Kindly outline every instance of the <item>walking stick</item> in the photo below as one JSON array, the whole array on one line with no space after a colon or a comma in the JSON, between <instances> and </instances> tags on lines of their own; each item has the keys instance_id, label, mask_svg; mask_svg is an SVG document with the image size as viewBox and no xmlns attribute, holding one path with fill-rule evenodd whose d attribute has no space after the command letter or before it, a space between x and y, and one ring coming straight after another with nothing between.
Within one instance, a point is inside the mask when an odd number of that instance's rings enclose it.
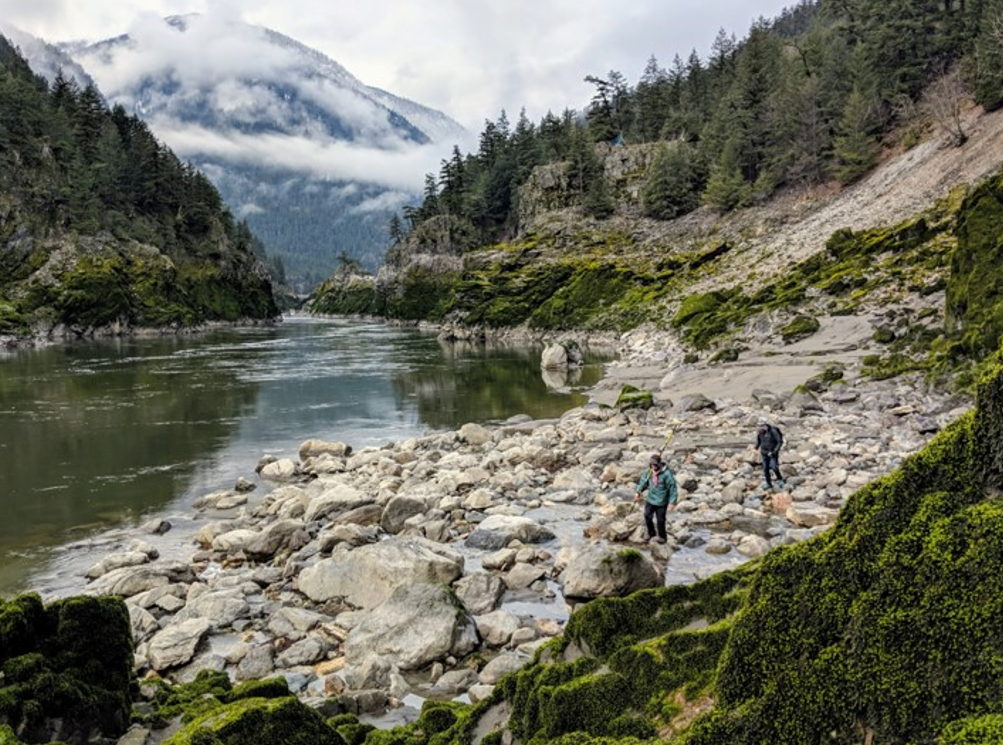
<instances>
[{"instance_id":1,"label":"walking stick","mask_svg":"<svg viewBox=\"0 0 1003 745\"><path fill-rule=\"evenodd\" d=\"M676 430L673 428L669 430L667 435L658 452L660 457L673 438ZM632 514L637 503L637 500L633 500L630 511L628 512L628 516ZM650 475L651 471L650 463L642 478Z\"/></svg>"}]
</instances>

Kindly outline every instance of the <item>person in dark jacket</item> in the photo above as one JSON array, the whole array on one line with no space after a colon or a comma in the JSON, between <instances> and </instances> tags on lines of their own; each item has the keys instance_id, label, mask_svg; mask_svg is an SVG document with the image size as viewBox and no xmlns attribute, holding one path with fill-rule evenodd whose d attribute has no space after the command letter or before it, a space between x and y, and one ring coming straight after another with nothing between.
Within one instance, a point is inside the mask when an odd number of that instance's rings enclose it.
<instances>
[{"instance_id":1,"label":"person in dark jacket","mask_svg":"<svg viewBox=\"0 0 1003 745\"><path fill-rule=\"evenodd\" d=\"M765 481L762 488L769 490L773 488L772 477L775 473L777 480L777 486L782 490L785 485L779 467L779 452L783 445L783 436L778 428L767 423L761 423L758 428L757 433L756 447L761 454L763 474Z\"/></svg>"},{"instance_id":2,"label":"person in dark jacket","mask_svg":"<svg viewBox=\"0 0 1003 745\"><path fill-rule=\"evenodd\" d=\"M644 509L644 518L649 540L663 544L667 542L666 524L666 510L675 510L678 500L678 488L673 474L666 463L662 459L660 454L656 453L649 458L649 467L641 477L637 485L634 500L636 502L640 501L643 492L647 491Z\"/></svg>"}]
</instances>

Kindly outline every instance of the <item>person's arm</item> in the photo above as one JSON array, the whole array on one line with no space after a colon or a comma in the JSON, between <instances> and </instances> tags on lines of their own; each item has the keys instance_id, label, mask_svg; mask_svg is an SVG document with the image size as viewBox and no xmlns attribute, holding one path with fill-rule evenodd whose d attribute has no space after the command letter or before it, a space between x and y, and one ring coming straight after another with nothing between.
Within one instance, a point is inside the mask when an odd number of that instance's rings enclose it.
<instances>
[{"instance_id":1,"label":"person's arm","mask_svg":"<svg viewBox=\"0 0 1003 745\"><path fill-rule=\"evenodd\" d=\"M649 479L651 470L649 467L641 476L635 489L635 494L634 501L640 501L642 496L642 492L649 487Z\"/></svg>"},{"instance_id":2,"label":"person's arm","mask_svg":"<svg viewBox=\"0 0 1003 745\"><path fill-rule=\"evenodd\" d=\"M668 502L670 510L675 510L678 502L678 488L674 474L667 470L665 471L668 478L669 497Z\"/></svg>"}]
</instances>

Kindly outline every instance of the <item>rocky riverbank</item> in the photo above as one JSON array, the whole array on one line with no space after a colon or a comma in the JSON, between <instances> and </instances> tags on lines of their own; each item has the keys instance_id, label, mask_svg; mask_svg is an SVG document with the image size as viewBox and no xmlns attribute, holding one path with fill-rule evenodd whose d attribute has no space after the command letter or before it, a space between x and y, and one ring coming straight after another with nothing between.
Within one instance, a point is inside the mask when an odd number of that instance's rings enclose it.
<instances>
[{"instance_id":1,"label":"rocky riverbank","mask_svg":"<svg viewBox=\"0 0 1003 745\"><path fill-rule=\"evenodd\" d=\"M647 380L657 370L661 380L653 407L623 409L594 402L546 422L520 417L489 427L472 424L447 432L357 451L349 443L306 440L295 459L263 457L258 475L244 474L231 490L204 495L189 514L144 525L142 537L121 533L89 544L98 555L78 591L124 596L132 619L137 671L186 682L205 669L226 671L235 681L282 675L302 698L328 713L347 712L380 716L427 698L484 698L502 675L525 664L544 641L561 633L573 603L664 584L685 583L760 556L772 547L808 539L834 522L844 500L859 487L891 471L969 406L963 399L926 390L917 380L873 381L855 376L853 365L816 369L793 393L779 385L748 390L720 387L732 395L673 394L672 381L693 371L648 332L624 337L630 345L608 380ZM633 485L652 452L662 448L670 431L674 433L664 452L681 485L679 509L671 514L667 544L647 544L641 511L632 506ZM783 428L785 491L764 493L753 443L756 423L765 417ZM702 366L706 386L727 371L722 367ZM608 382L595 393L601 400L613 385ZM786 381L774 367L774 381Z\"/></svg>"}]
</instances>

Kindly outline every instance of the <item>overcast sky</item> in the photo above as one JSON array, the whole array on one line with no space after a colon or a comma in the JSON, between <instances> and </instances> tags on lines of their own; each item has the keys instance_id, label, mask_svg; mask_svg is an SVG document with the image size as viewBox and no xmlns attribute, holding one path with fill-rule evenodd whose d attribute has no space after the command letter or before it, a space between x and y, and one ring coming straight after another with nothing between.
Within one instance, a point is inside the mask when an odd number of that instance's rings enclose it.
<instances>
[{"instance_id":1,"label":"overcast sky","mask_svg":"<svg viewBox=\"0 0 1003 745\"><path fill-rule=\"evenodd\" d=\"M582 109L591 97L592 87L582 80L588 74L603 76L610 70L620 70L631 84L636 83L651 53L667 68L676 52L685 58L694 47L705 58L719 27L742 38L756 16L772 17L795 0L497 0L270 0L0 0L0 19L51 42L78 40L95 41L131 31L135 23L148 23L150 13L159 16L220 10L285 34L330 56L364 82L445 112L476 134L504 108L513 121L523 105L534 122L549 110Z\"/></svg>"}]
</instances>

